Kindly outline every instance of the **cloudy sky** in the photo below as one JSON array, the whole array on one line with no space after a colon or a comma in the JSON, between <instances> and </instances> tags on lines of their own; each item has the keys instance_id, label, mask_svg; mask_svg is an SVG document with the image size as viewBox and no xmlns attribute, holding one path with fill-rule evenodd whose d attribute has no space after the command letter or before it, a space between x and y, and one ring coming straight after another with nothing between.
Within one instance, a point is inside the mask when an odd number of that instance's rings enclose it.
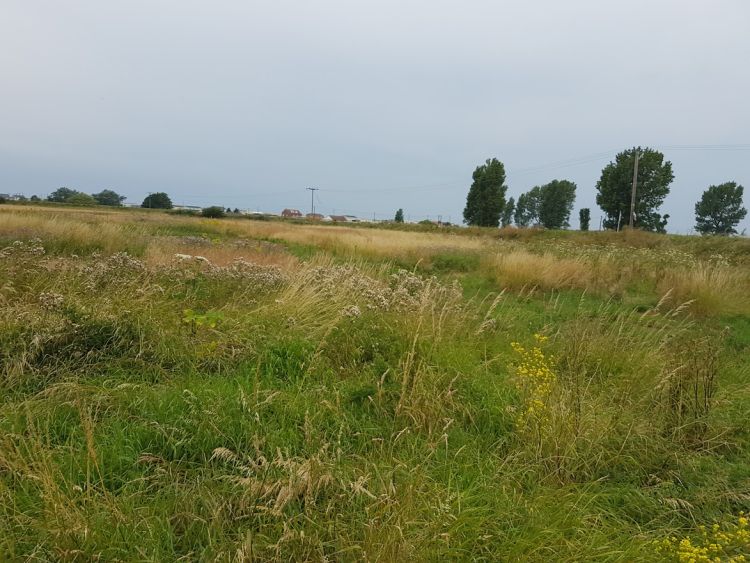
<instances>
[{"instance_id":1,"label":"cloudy sky","mask_svg":"<svg viewBox=\"0 0 750 563\"><path fill-rule=\"evenodd\" d=\"M747 187L746 204L750 202L750 3L746 0L660 0L414 1L161 0L2 0L0 24L0 191L45 195L62 185L89 192L111 187L137 203L150 191L167 191L177 203L226 206L276 211L286 206L309 210L309 187L319 187L317 206L321 211L387 217L401 206L412 220L429 216L459 221L474 166L493 156L506 163L510 196L557 177L578 183L577 207L592 207L592 223L599 223L594 187L602 168L619 150L636 145L659 148L673 164L676 178L663 210L671 214L670 231L688 232L693 224L693 205L707 185L735 179Z\"/></svg>"}]
</instances>

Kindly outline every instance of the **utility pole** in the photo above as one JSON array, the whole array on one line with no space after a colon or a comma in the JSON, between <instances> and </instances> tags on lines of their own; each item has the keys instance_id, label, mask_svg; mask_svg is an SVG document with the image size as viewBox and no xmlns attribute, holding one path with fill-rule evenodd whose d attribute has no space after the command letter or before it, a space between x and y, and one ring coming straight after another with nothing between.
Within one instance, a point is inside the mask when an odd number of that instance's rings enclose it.
<instances>
[{"instance_id":1,"label":"utility pole","mask_svg":"<svg viewBox=\"0 0 750 563\"><path fill-rule=\"evenodd\" d=\"M307 190L311 191L311 215L314 215L315 210L314 205L314 192L319 190L319 188L314 188L308 187Z\"/></svg>"},{"instance_id":2,"label":"utility pole","mask_svg":"<svg viewBox=\"0 0 750 563\"><path fill-rule=\"evenodd\" d=\"M637 182L638 169L639 161L639 155L640 149L636 149L635 154L634 170L633 177L631 198L630 211L630 217L629 226L632 230L634 227L635 205L636 198Z\"/></svg>"}]
</instances>

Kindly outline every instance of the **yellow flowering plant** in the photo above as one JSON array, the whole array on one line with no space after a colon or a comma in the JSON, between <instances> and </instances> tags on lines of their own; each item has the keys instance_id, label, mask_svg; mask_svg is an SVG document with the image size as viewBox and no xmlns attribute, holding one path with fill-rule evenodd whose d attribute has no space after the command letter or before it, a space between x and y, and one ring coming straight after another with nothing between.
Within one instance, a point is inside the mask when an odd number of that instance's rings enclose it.
<instances>
[{"instance_id":1,"label":"yellow flowering plant","mask_svg":"<svg viewBox=\"0 0 750 563\"><path fill-rule=\"evenodd\" d=\"M522 430L526 429L533 425L540 427L550 421L550 410L549 399L557 380L554 368L553 358L545 354L541 347L549 338L545 336L540 334L534 334L536 344L530 347L526 347L517 342L510 343L519 360L516 366L516 377L515 384L523 398L523 404L516 420L518 427Z\"/></svg>"},{"instance_id":2,"label":"yellow flowering plant","mask_svg":"<svg viewBox=\"0 0 750 563\"><path fill-rule=\"evenodd\" d=\"M699 528L700 536L696 538L685 537L679 538L673 536L660 541L656 542L656 549L659 555L674 561L685 563L730 562L734 563L747 561L750 554L750 531L747 514L740 512L738 518L720 524L715 522L710 528L703 526Z\"/></svg>"}]
</instances>

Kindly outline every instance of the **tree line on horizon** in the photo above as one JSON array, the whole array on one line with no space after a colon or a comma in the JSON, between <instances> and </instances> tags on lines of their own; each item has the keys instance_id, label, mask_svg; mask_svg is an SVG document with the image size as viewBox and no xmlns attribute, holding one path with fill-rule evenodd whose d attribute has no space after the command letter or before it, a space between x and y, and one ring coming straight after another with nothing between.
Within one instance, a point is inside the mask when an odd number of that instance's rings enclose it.
<instances>
[{"instance_id":1,"label":"tree line on horizon","mask_svg":"<svg viewBox=\"0 0 750 563\"><path fill-rule=\"evenodd\" d=\"M47 197L48 202L64 203L76 205L92 205L121 206L126 198L109 189L93 194L88 194L62 186ZM167 192L153 192L146 196L139 207L146 209L161 209L166 210L173 209L173 203ZM221 206L211 206L201 209L200 216L211 218L220 218L230 214L239 214L239 208L232 209Z\"/></svg>"},{"instance_id":2,"label":"tree line on horizon","mask_svg":"<svg viewBox=\"0 0 750 563\"><path fill-rule=\"evenodd\" d=\"M463 214L464 222L469 226L499 227L514 224L518 227L540 226L549 229L568 229L577 187L574 182L563 179L555 179L544 185L536 186L515 198L506 199L507 189L504 164L496 158L491 158L474 170ZM606 229L619 229L630 222L631 197L636 155L638 155L637 185L633 228L642 230L665 233L669 214L660 215L659 209L670 191L669 187L674 178L671 162L665 161L663 153L650 148L633 147L617 154L614 161L605 166L596 185L597 193L596 202L605 214L602 226ZM744 187L732 181L708 187L695 205L696 231L702 234L737 234L736 227L747 214L742 202ZM584 208L579 211L579 230L588 230L590 223L590 208Z\"/></svg>"},{"instance_id":3,"label":"tree line on horizon","mask_svg":"<svg viewBox=\"0 0 750 563\"><path fill-rule=\"evenodd\" d=\"M463 213L464 223L470 226L493 227L506 227L514 224L518 227L543 227L547 229L565 229L570 227L570 219L576 196L576 183L565 179L555 179L519 195L517 201L512 197L506 200L507 189L504 164L496 158L490 158L474 170ZM671 161L665 161L662 152L649 148L633 147L617 154L614 161L605 166L596 185L596 202L605 214L602 224L605 229L617 230L630 223L631 193L637 153L638 159L636 192L633 227L641 230L665 233L669 214L660 215L659 210L670 190L670 185L674 179ZM743 205L743 186L732 181L708 187L695 205L696 231L702 234L737 234L736 226L747 216L747 210ZM48 202L84 205L121 206L126 198L110 189L90 194L62 186L45 198ZM172 209L174 205L166 192L154 192L145 197L140 207L155 209ZM206 217L219 217L240 211L211 205L200 213ZM591 213L589 208L579 209L579 228L583 231L589 230ZM404 223L404 209L399 209L394 218L395 223ZM34 195L21 201L42 202L41 198Z\"/></svg>"}]
</instances>

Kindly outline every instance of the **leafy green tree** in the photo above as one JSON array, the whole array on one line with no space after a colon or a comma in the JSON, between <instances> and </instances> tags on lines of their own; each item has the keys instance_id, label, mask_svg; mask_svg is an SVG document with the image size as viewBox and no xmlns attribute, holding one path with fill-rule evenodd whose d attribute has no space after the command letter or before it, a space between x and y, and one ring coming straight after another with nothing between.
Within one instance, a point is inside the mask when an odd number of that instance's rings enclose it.
<instances>
[{"instance_id":1,"label":"leafy green tree","mask_svg":"<svg viewBox=\"0 0 750 563\"><path fill-rule=\"evenodd\" d=\"M157 192L148 195L143 201L141 207L144 208L167 209L172 209L173 205L171 200L167 194L163 192Z\"/></svg>"},{"instance_id":2,"label":"leafy green tree","mask_svg":"<svg viewBox=\"0 0 750 563\"><path fill-rule=\"evenodd\" d=\"M221 206L212 206L202 209L201 216L211 218L220 218L225 217L225 209Z\"/></svg>"},{"instance_id":3,"label":"leafy green tree","mask_svg":"<svg viewBox=\"0 0 750 563\"><path fill-rule=\"evenodd\" d=\"M96 205L97 203L96 199L90 195L82 192L77 193L72 195L65 200L65 203L73 205L83 206L87 206Z\"/></svg>"},{"instance_id":4,"label":"leafy green tree","mask_svg":"<svg viewBox=\"0 0 750 563\"><path fill-rule=\"evenodd\" d=\"M36 195L32 195L30 198L30 201L33 202L40 202L41 200L41 198L40 197Z\"/></svg>"},{"instance_id":5,"label":"leafy green tree","mask_svg":"<svg viewBox=\"0 0 750 563\"><path fill-rule=\"evenodd\" d=\"M404 213L402 208L400 208L396 211L395 215L394 220L397 223L404 223Z\"/></svg>"},{"instance_id":6,"label":"leafy green tree","mask_svg":"<svg viewBox=\"0 0 750 563\"><path fill-rule=\"evenodd\" d=\"M505 227L509 226L512 222L515 209L515 201L512 196L507 202L503 210L501 218L501 226Z\"/></svg>"},{"instance_id":7,"label":"leafy green tree","mask_svg":"<svg viewBox=\"0 0 750 563\"><path fill-rule=\"evenodd\" d=\"M538 218L541 225L548 229L559 229L569 227L569 220L575 199L576 184L567 180L554 180L540 187L540 192L538 210Z\"/></svg>"},{"instance_id":8,"label":"leafy green tree","mask_svg":"<svg viewBox=\"0 0 750 563\"><path fill-rule=\"evenodd\" d=\"M514 220L517 226L522 227L527 227L538 222L539 218L539 211L541 203L542 195L541 187L538 186L531 189L529 192L521 194L518 199L514 215Z\"/></svg>"},{"instance_id":9,"label":"leafy green tree","mask_svg":"<svg viewBox=\"0 0 750 563\"><path fill-rule=\"evenodd\" d=\"M669 187L674 178L671 162L664 160L664 156L661 152L648 148L635 147L616 154L615 162L610 162L602 171L601 177L596 186L598 191L596 202L606 214L604 222L605 228L614 229L621 225L627 225L629 221L635 154L639 151L639 158L634 226L643 230L665 232L668 215L661 216L657 211L669 193Z\"/></svg>"},{"instance_id":10,"label":"leafy green tree","mask_svg":"<svg viewBox=\"0 0 750 563\"><path fill-rule=\"evenodd\" d=\"M112 190L108 189L105 189L98 193L92 194L92 196L96 201L99 205L114 206L121 206L126 197L118 194Z\"/></svg>"},{"instance_id":11,"label":"leafy green tree","mask_svg":"<svg viewBox=\"0 0 750 563\"><path fill-rule=\"evenodd\" d=\"M747 210L742 204L744 187L734 182L727 182L719 185L712 185L704 192L700 201L695 204L696 224L696 230L702 234L719 234L723 235L736 234L736 227L747 214Z\"/></svg>"},{"instance_id":12,"label":"leafy green tree","mask_svg":"<svg viewBox=\"0 0 750 563\"><path fill-rule=\"evenodd\" d=\"M66 187L60 187L49 195L46 199L51 202L63 203L67 201L70 197L79 193L81 193L77 191Z\"/></svg>"},{"instance_id":13,"label":"leafy green tree","mask_svg":"<svg viewBox=\"0 0 750 563\"><path fill-rule=\"evenodd\" d=\"M583 208L579 210L579 222L581 231L588 231L590 224L590 208Z\"/></svg>"},{"instance_id":14,"label":"leafy green tree","mask_svg":"<svg viewBox=\"0 0 750 563\"><path fill-rule=\"evenodd\" d=\"M507 189L505 182L505 173L504 164L495 158L485 160L485 164L477 167L473 174L473 182L468 192L466 204L463 214L465 223L474 226L498 227L503 209L505 205L505 196Z\"/></svg>"},{"instance_id":15,"label":"leafy green tree","mask_svg":"<svg viewBox=\"0 0 750 563\"><path fill-rule=\"evenodd\" d=\"M7 198L3 197L5 196L0 196L0 204L4 204L8 202Z\"/></svg>"}]
</instances>

